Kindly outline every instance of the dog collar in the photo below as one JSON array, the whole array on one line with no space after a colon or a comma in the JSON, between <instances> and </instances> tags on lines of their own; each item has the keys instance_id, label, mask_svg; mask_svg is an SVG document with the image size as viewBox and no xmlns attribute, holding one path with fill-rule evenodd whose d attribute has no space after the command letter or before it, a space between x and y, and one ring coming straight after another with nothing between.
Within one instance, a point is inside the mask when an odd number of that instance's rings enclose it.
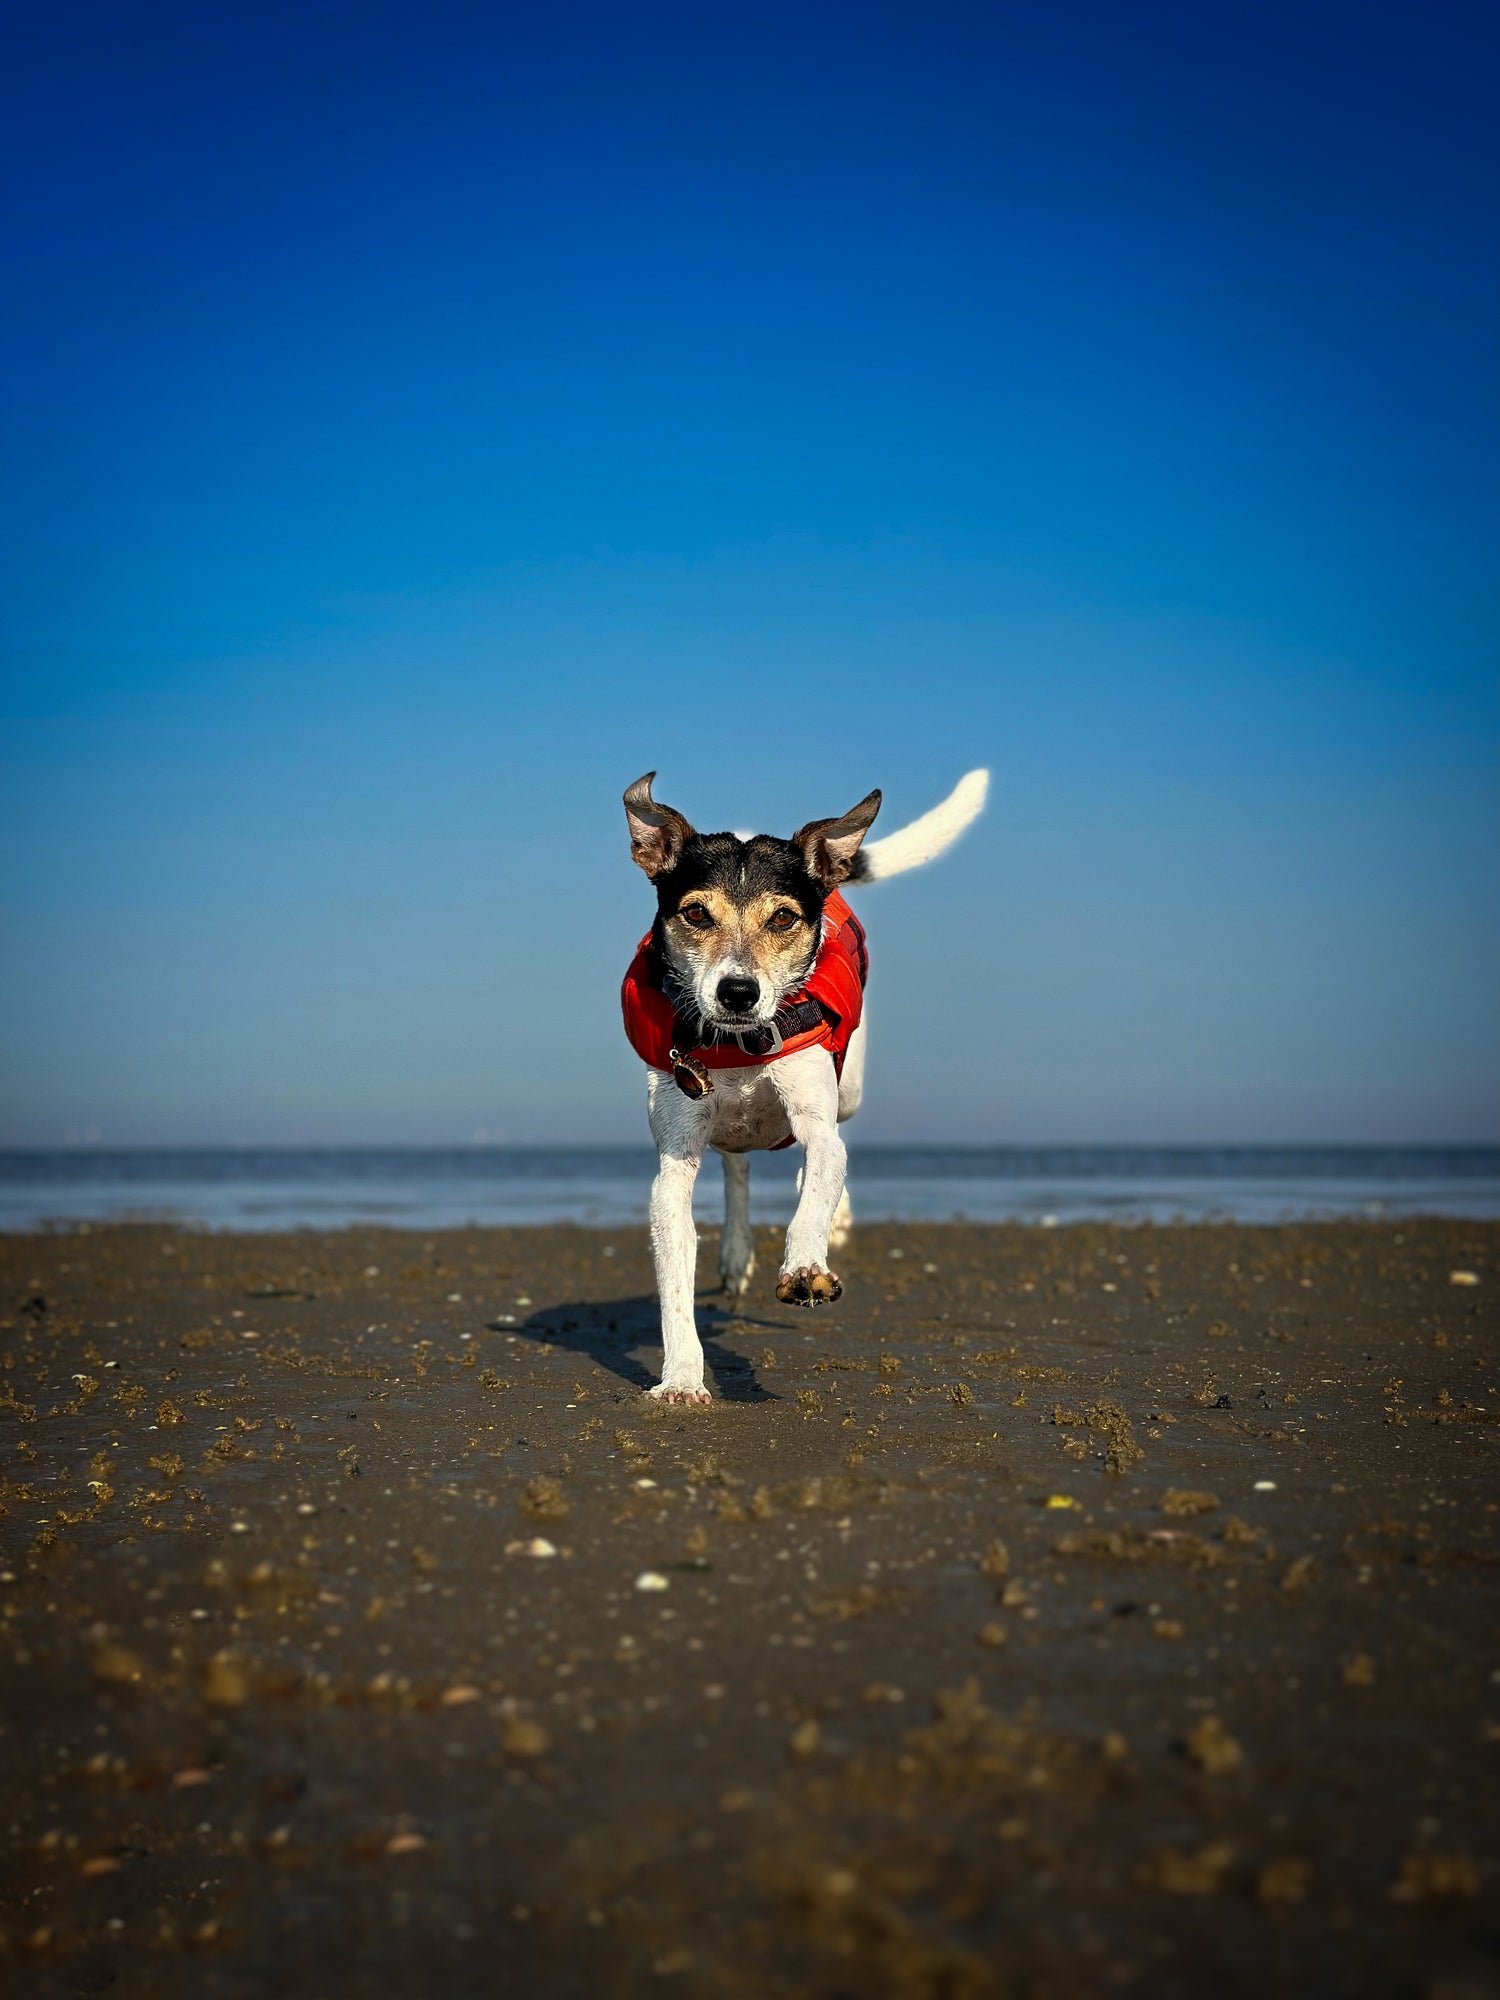
<instances>
[{"instance_id":1,"label":"dog collar","mask_svg":"<svg viewBox=\"0 0 1500 2000\"><path fill-rule=\"evenodd\" d=\"M679 1007L674 1026L674 1039L678 1047L689 1051L732 1044L757 1061L770 1060L781 1052L787 1039L821 1026L825 1018L825 1010L816 999L806 997L782 1004L769 1022L740 1030L705 1022L695 1009Z\"/></svg>"}]
</instances>

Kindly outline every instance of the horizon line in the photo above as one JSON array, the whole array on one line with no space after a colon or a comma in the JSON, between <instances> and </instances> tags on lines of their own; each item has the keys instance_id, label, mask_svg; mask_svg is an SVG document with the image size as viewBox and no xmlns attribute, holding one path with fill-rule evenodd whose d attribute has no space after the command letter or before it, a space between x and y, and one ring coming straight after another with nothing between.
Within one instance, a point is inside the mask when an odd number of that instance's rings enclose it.
<instances>
[{"instance_id":1,"label":"horizon line","mask_svg":"<svg viewBox=\"0 0 1500 2000\"><path fill-rule=\"evenodd\" d=\"M471 1154L528 1152L577 1153L631 1150L652 1151L650 1138L635 1140L557 1141L500 1139L312 1141L196 1140L20 1142L0 1141L0 1155L63 1155L84 1157L128 1153L394 1153L462 1152ZM896 1140L847 1141L850 1150L928 1150L954 1152L1014 1152L1199 1151L1500 1152L1500 1138L1489 1139L1299 1139L1043 1140L1039 1139L955 1140L920 1138Z\"/></svg>"}]
</instances>

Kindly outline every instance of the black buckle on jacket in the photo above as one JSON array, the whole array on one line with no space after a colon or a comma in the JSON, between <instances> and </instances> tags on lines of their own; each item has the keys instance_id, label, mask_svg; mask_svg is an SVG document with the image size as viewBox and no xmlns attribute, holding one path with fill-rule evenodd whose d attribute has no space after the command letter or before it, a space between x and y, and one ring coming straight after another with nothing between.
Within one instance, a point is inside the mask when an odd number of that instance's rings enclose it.
<instances>
[{"instance_id":1,"label":"black buckle on jacket","mask_svg":"<svg viewBox=\"0 0 1500 2000\"><path fill-rule=\"evenodd\" d=\"M780 1053L784 1043L779 1014L769 1023L742 1030L718 1029L717 1035L732 1038L745 1053L760 1058L770 1058Z\"/></svg>"},{"instance_id":2,"label":"black buckle on jacket","mask_svg":"<svg viewBox=\"0 0 1500 2000\"><path fill-rule=\"evenodd\" d=\"M780 1053L786 1037L799 1034L821 1025L825 1012L817 1000L809 998L780 1007L770 1023L748 1030L730 1031L744 1052L761 1059L768 1059Z\"/></svg>"}]
</instances>

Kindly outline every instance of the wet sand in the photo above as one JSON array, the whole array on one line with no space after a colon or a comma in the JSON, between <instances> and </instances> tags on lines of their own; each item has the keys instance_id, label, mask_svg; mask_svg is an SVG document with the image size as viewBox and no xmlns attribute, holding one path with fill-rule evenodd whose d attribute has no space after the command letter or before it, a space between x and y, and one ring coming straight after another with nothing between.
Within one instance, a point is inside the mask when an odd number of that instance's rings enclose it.
<instances>
[{"instance_id":1,"label":"wet sand","mask_svg":"<svg viewBox=\"0 0 1500 2000\"><path fill-rule=\"evenodd\" d=\"M457 2000L498 1994L1061 2000L1078 1994L1488 1997L1500 1993L1500 1328L1500 1227L1415 1222L1266 1228L869 1227L839 1259L845 1299L814 1315L774 1303L775 1238L741 1308L700 1295L718 1401L707 1411L656 1408L640 1396L658 1354L644 1232L569 1228L226 1237L141 1227L0 1240L4 1850L0 1981L14 1993Z\"/></svg>"}]
</instances>

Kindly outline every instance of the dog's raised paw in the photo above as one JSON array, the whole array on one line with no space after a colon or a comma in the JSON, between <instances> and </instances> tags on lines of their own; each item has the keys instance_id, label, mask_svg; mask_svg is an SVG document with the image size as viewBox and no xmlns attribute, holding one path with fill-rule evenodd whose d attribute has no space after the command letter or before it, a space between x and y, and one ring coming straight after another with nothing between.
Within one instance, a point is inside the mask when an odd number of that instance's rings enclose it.
<instances>
[{"instance_id":1,"label":"dog's raised paw","mask_svg":"<svg viewBox=\"0 0 1500 2000\"><path fill-rule=\"evenodd\" d=\"M708 1405L713 1401L710 1393L705 1388L689 1388L673 1387L661 1382L646 1392L649 1397L661 1403L683 1405Z\"/></svg>"},{"instance_id":2,"label":"dog's raised paw","mask_svg":"<svg viewBox=\"0 0 1500 2000\"><path fill-rule=\"evenodd\" d=\"M781 1302L810 1308L837 1300L843 1291L841 1281L836 1274L816 1266L807 1266L783 1272L776 1285L776 1296Z\"/></svg>"}]
</instances>

